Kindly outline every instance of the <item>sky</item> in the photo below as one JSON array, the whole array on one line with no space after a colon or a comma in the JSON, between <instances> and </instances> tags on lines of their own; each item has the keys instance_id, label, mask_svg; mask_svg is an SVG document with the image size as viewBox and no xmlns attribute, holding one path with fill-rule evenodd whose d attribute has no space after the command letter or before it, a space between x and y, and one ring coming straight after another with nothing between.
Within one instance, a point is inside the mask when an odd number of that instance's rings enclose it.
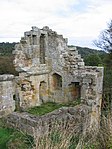
<instances>
[{"instance_id":1,"label":"sky","mask_svg":"<svg viewBox=\"0 0 112 149\"><path fill-rule=\"evenodd\" d=\"M19 42L21 37L23 36L25 31L30 31L32 26L36 26L39 28L43 28L43 26L47 26L58 33L59 34L63 34L64 38L68 38L68 45L72 45L92 48L96 48L93 43L93 40L97 39L101 31L107 28L107 24L112 18L112 0L0 0L0 42Z\"/></svg>"}]
</instances>

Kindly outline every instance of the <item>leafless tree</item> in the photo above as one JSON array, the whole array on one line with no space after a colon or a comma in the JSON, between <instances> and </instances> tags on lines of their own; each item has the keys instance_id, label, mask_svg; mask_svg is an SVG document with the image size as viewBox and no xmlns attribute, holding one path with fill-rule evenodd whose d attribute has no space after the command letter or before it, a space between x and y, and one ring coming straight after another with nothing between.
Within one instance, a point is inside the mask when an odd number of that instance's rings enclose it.
<instances>
[{"instance_id":1,"label":"leafless tree","mask_svg":"<svg viewBox=\"0 0 112 149\"><path fill-rule=\"evenodd\" d=\"M102 31L99 36L99 39L94 41L94 44L98 47L106 51L107 51L107 52L112 54L112 19L109 24L108 22L108 28Z\"/></svg>"}]
</instances>

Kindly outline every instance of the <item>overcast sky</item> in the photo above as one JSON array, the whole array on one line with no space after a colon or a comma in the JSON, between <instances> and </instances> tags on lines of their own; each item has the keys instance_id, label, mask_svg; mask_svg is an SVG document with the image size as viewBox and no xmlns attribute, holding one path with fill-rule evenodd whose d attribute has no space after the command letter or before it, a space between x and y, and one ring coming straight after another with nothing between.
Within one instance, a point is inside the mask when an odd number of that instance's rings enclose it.
<instances>
[{"instance_id":1,"label":"overcast sky","mask_svg":"<svg viewBox=\"0 0 112 149\"><path fill-rule=\"evenodd\" d=\"M112 19L112 0L0 0L0 42L19 42L20 39L24 32L30 30L32 26L36 26L40 28L43 28L43 26L49 26L52 30L57 31L58 34L63 34L64 38L68 38L68 44L71 45L77 45L89 47L93 47L93 40L97 38L100 32L107 27L107 23Z\"/></svg>"}]
</instances>

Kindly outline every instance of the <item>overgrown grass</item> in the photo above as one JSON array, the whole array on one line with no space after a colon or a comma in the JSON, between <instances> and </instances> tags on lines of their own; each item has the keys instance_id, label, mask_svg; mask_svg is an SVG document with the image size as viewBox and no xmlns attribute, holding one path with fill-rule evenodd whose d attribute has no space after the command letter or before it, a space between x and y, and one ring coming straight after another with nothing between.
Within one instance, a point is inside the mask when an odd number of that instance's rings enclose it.
<instances>
[{"instance_id":1,"label":"overgrown grass","mask_svg":"<svg viewBox=\"0 0 112 149\"><path fill-rule=\"evenodd\" d=\"M11 136L7 143L7 145L8 149L32 149L34 146L34 141L33 137L30 136L18 131L15 131Z\"/></svg>"},{"instance_id":2,"label":"overgrown grass","mask_svg":"<svg viewBox=\"0 0 112 149\"><path fill-rule=\"evenodd\" d=\"M80 126L82 123L83 122L77 123L71 119L66 123L55 122L52 126L49 132L46 134L43 133L42 136L36 138L38 139L35 140L35 144L34 146L34 141L32 137L25 134L21 132L15 131L15 130L4 127L4 124L0 123L0 149L75 149L79 144L79 148L82 149L112 149L112 130L109 117L107 117L103 116L101 122L100 128L98 133L94 132L94 129L90 131L87 128L86 133L83 134L83 133L80 128Z\"/></svg>"},{"instance_id":3,"label":"overgrown grass","mask_svg":"<svg viewBox=\"0 0 112 149\"><path fill-rule=\"evenodd\" d=\"M40 116L53 111L62 107L70 107L71 106L72 107L77 105L80 104L80 99L79 99L75 100L75 101L62 104L58 103L52 102L43 103L42 105L31 108L30 108L26 111L31 114Z\"/></svg>"},{"instance_id":4,"label":"overgrown grass","mask_svg":"<svg viewBox=\"0 0 112 149\"><path fill-rule=\"evenodd\" d=\"M89 130L89 129L84 133L83 134L80 130L79 132L80 126L80 124L76 125L78 126L73 127L76 122L73 121L73 125L71 126L68 125L68 127L64 128L57 124L54 124L53 129L52 131L47 134L40 136L40 138L37 138L36 143L36 149L77 149L75 148L80 149L112 149L112 131L110 130L109 129L109 125L107 117L105 120L105 117L102 121L102 123L101 127L97 133L94 130L94 129ZM70 123L71 125L71 122Z\"/></svg>"},{"instance_id":5,"label":"overgrown grass","mask_svg":"<svg viewBox=\"0 0 112 149\"><path fill-rule=\"evenodd\" d=\"M66 128L65 128L58 123L55 123L53 127L53 130L49 131L47 134L43 134L43 135L36 139L36 149L75 149L78 143L80 135L80 133L78 130L76 134L75 131L74 133L75 127L71 127L71 125L69 128L69 125L66 125ZM72 122L72 124L74 123L76 122Z\"/></svg>"},{"instance_id":6,"label":"overgrown grass","mask_svg":"<svg viewBox=\"0 0 112 149\"><path fill-rule=\"evenodd\" d=\"M7 147L6 148L6 143L9 141L11 136L13 132L12 130L5 128L0 128L0 148L2 149L6 149Z\"/></svg>"},{"instance_id":7,"label":"overgrown grass","mask_svg":"<svg viewBox=\"0 0 112 149\"><path fill-rule=\"evenodd\" d=\"M33 137L32 137L21 132L14 129L8 128L6 127L4 123L3 123L1 119L0 120L0 149L29 149L33 148L34 144L34 140Z\"/></svg>"}]
</instances>

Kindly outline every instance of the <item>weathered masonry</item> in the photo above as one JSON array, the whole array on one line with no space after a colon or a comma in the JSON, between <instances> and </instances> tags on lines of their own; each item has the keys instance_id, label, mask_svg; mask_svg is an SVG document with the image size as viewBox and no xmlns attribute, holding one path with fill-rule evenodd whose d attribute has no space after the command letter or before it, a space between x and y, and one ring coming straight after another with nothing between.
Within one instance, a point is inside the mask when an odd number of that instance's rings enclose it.
<instances>
[{"instance_id":1,"label":"weathered masonry","mask_svg":"<svg viewBox=\"0 0 112 149\"><path fill-rule=\"evenodd\" d=\"M21 38L20 43L17 44L13 53L15 56L14 64L16 69L19 73L19 76L14 78L14 82L13 96L10 100L14 97L16 100L16 106L20 106L22 109L34 106L39 105L44 102L50 101L59 102L66 102L76 100L77 98L81 98L82 102L88 104L86 105L92 106L92 110L99 112L100 110L102 94L103 70L101 67L97 67L85 66L83 60L79 54L76 48L69 48L67 45L67 39L63 38L63 36L58 34L47 27L40 29L36 27L32 27L32 30L24 33L24 37ZM2 99L0 99L0 102L2 102Z\"/></svg>"},{"instance_id":2,"label":"weathered masonry","mask_svg":"<svg viewBox=\"0 0 112 149\"><path fill-rule=\"evenodd\" d=\"M17 82L17 88L19 93L20 103L20 107L26 108L29 107L41 104L43 102L51 101L60 102L65 102L73 100L80 98L88 104L92 104L93 102L100 107L100 101L102 93L102 89L103 69L98 67L91 67L85 66L83 60L79 54L76 48L69 48L67 45L67 39L63 38L63 36L58 34L47 27L43 27L43 30L36 27L32 27L32 30L24 33L24 37L21 38L20 43L16 45L14 53L15 57L14 63L16 70L20 73Z\"/></svg>"}]
</instances>

